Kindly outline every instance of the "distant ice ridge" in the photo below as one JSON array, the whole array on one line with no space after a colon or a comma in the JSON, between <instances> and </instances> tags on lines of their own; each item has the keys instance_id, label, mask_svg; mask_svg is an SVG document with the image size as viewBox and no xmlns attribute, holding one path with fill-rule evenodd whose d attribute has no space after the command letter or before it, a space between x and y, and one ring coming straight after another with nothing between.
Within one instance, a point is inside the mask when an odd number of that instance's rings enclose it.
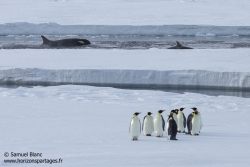
<instances>
[{"instance_id":1,"label":"distant ice ridge","mask_svg":"<svg viewBox=\"0 0 250 167\"><path fill-rule=\"evenodd\" d=\"M214 26L206 25L208 26L200 25L143 25L139 26L131 25L60 25L55 23L51 23L35 24L23 22L19 22L17 23L12 23L0 24L0 35L164 35L187 36L233 36L237 35L242 36L250 36L250 26Z\"/></svg>"},{"instance_id":2,"label":"distant ice ridge","mask_svg":"<svg viewBox=\"0 0 250 167\"><path fill-rule=\"evenodd\" d=\"M4 70L0 70L0 83L7 84L32 84L30 85L39 84L51 85L68 84L85 84L92 85L115 86L129 86L144 87L157 86L161 87L174 86L199 87L221 88L244 89L250 89L250 72L217 72L201 70L171 70L167 71L145 70L111 70L105 69L101 70L97 69L61 70L39 69L22 69L16 68L14 69Z\"/></svg>"}]
</instances>

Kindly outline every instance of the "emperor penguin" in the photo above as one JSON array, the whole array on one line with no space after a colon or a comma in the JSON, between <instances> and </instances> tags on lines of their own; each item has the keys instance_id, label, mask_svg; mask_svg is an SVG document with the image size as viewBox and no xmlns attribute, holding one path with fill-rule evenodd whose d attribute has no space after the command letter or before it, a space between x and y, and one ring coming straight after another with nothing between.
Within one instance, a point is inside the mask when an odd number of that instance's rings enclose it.
<instances>
[{"instance_id":1,"label":"emperor penguin","mask_svg":"<svg viewBox=\"0 0 250 167\"><path fill-rule=\"evenodd\" d=\"M188 132L187 134L195 135L199 135L201 128L202 122L200 114L197 109L198 108L190 108L194 110L188 117L187 124L188 128Z\"/></svg>"},{"instance_id":2,"label":"emperor penguin","mask_svg":"<svg viewBox=\"0 0 250 167\"><path fill-rule=\"evenodd\" d=\"M167 128L168 134L168 140L177 140L179 139L176 139L177 131L177 125L175 120L174 119L173 115L169 115L167 123L168 124Z\"/></svg>"},{"instance_id":3,"label":"emperor penguin","mask_svg":"<svg viewBox=\"0 0 250 167\"><path fill-rule=\"evenodd\" d=\"M154 118L150 115L153 113L149 112L148 112L146 116L145 116L143 120L142 129L144 133L145 136L151 136L154 130L153 119Z\"/></svg>"},{"instance_id":4,"label":"emperor penguin","mask_svg":"<svg viewBox=\"0 0 250 167\"><path fill-rule=\"evenodd\" d=\"M139 136L141 132L141 126L140 119L138 117L139 113L140 114L139 112L135 112L133 115L133 117L131 121L129 129L129 133L131 134L132 138L132 140L138 140Z\"/></svg>"},{"instance_id":5,"label":"emperor penguin","mask_svg":"<svg viewBox=\"0 0 250 167\"><path fill-rule=\"evenodd\" d=\"M179 110L177 109L178 112L177 117L178 122L177 123L177 127L178 127L177 131L180 133L185 133L186 123L186 118L183 112L183 110L186 108L180 108Z\"/></svg>"},{"instance_id":6,"label":"emperor penguin","mask_svg":"<svg viewBox=\"0 0 250 167\"><path fill-rule=\"evenodd\" d=\"M193 114L192 113L188 115L187 122L187 126L188 132L185 133L187 134L191 134L191 126L190 126L193 116Z\"/></svg>"},{"instance_id":7,"label":"emperor penguin","mask_svg":"<svg viewBox=\"0 0 250 167\"><path fill-rule=\"evenodd\" d=\"M178 115L178 110L171 110L170 114L170 116L171 114L176 122L176 124L178 124L177 113Z\"/></svg>"},{"instance_id":8,"label":"emperor penguin","mask_svg":"<svg viewBox=\"0 0 250 167\"><path fill-rule=\"evenodd\" d=\"M154 119L154 130L156 134L156 137L163 137L163 131L165 131L165 121L162 115L160 114L166 110L159 110L156 115Z\"/></svg>"},{"instance_id":9,"label":"emperor penguin","mask_svg":"<svg viewBox=\"0 0 250 167\"><path fill-rule=\"evenodd\" d=\"M178 112L175 110L171 110L170 115L172 115L172 116L175 121L177 125L178 123L177 116ZM166 129L168 129L168 122L167 120ZM168 133L167 130L166 133Z\"/></svg>"},{"instance_id":10,"label":"emperor penguin","mask_svg":"<svg viewBox=\"0 0 250 167\"><path fill-rule=\"evenodd\" d=\"M195 106L194 108L190 108L193 109L195 111L197 111L200 118L200 131L202 129L203 125L202 118L201 114Z\"/></svg>"}]
</instances>

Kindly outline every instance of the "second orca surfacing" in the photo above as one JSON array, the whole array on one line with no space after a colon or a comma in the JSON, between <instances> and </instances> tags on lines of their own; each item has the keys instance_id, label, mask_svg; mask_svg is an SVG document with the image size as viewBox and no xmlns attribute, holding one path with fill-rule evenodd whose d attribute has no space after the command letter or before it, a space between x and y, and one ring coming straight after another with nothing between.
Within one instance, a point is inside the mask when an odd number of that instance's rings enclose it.
<instances>
[{"instance_id":1,"label":"second orca surfacing","mask_svg":"<svg viewBox=\"0 0 250 167\"><path fill-rule=\"evenodd\" d=\"M177 41L176 40L177 45L172 47L167 48L170 49L194 49L189 47L183 46Z\"/></svg>"},{"instance_id":2,"label":"second orca surfacing","mask_svg":"<svg viewBox=\"0 0 250 167\"><path fill-rule=\"evenodd\" d=\"M50 47L74 47L78 46L87 45L91 44L90 41L89 41L85 39L76 39L78 38L64 39L60 40L52 41L48 39L42 35L43 36L41 36L43 40L43 44L48 45Z\"/></svg>"}]
</instances>

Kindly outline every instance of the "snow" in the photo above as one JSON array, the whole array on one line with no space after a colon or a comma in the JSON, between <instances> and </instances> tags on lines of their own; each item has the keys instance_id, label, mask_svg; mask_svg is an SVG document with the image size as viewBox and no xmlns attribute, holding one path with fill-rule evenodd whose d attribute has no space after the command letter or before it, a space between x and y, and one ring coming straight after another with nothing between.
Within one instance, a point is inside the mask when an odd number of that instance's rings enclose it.
<instances>
[{"instance_id":1,"label":"snow","mask_svg":"<svg viewBox=\"0 0 250 167\"><path fill-rule=\"evenodd\" d=\"M201 87L249 89L250 83L250 75L248 62L250 62L250 57L247 49L227 50L223 49L219 50L192 50L184 51L174 50L176 51L169 50L151 49L149 50L18 50L19 55L16 54L16 50L1 50L1 56L0 57L3 61L0 62L0 83L25 84L39 84L43 83L52 84L79 84L102 85L108 86L121 85L141 87L160 86L158 87L176 86Z\"/></svg>"},{"instance_id":2,"label":"snow","mask_svg":"<svg viewBox=\"0 0 250 167\"><path fill-rule=\"evenodd\" d=\"M0 35L46 35L50 34L55 35L101 35L105 34L114 35L129 35L133 34L142 35L191 35L214 36L249 35L250 26L249 24L250 20L249 16L250 1L244 0L241 1L235 0L220 1L216 0L137 0L93 0L89 1L79 0L35 0L22 0L14 1L2 0L0 3L0 11L5 14L0 17Z\"/></svg>"},{"instance_id":3,"label":"snow","mask_svg":"<svg viewBox=\"0 0 250 167\"><path fill-rule=\"evenodd\" d=\"M250 60L250 56L249 49L203 49L181 50L154 49L142 50L124 50L114 49L110 50L102 49L40 49L22 49L6 50L2 49L0 52L0 69L2 70L6 69L21 68L58 69L114 69L151 70L157 70L161 71L170 70L204 70L222 72L249 72L250 68L249 66Z\"/></svg>"},{"instance_id":4,"label":"snow","mask_svg":"<svg viewBox=\"0 0 250 167\"><path fill-rule=\"evenodd\" d=\"M86 86L69 86L41 87L27 88L21 87L14 89L0 88L0 129L1 133L0 140L0 152L43 152L43 158L63 158L63 164L53 164L53 166L118 166L214 166L248 166L250 162L249 157L250 144L249 121L250 113L248 112L250 108L249 99L233 97L225 97L221 96L217 97L189 93L185 94L179 94L156 91L134 90L126 90L110 88L102 88ZM139 141L133 142L128 132L129 124L134 112L143 112L139 117L141 121L148 111L153 112L153 117L159 109L167 109L163 114L165 120L171 109L186 107L183 113L187 116L191 111L190 107L197 107L202 114L204 126L199 136L192 136L181 134L177 135L178 141L169 141L164 131L164 138L146 137L141 133ZM3 157L0 161L1 166L7 166L11 164L3 163ZM25 164L15 164L15 166L25 166Z\"/></svg>"},{"instance_id":5,"label":"snow","mask_svg":"<svg viewBox=\"0 0 250 167\"><path fill-rule=\"evenodd\" d=\"M66 25L177 25L181 24L184 25L206 25L229 26L249 26L250 18L246 16L249 15L250 2L246 0L229 0L225 1L221 0L156 0L104 0L93 0L89 1L85 0L21 0L16 1L0 0L0 11L5 14L0 17L0 24L16 22L25 22L38 24L51 22Z\"/></svg>"},{"instance_id":6,"label":"snow","mask_svg":"<svg viewBox=\"0 0 250 167\"><path fill-rule=\"evenodd\" d=\"M118 89L107 87L97 87L78 85L63 85L65 86L36 87L0 88L0 152L2 156L0 160L0 166L27 166L26 164L12 164L4 163L4 159L16 159L3 157L5 152L14 152L18 153L35 152L44 154L42 159L63 159L62 163L52 165L63 167L73 166L77 167L84 166L182 166L245 167L249 166L250 134L249 129L250 107L248 98L241 98L229 96L212 96L190 93L179 94L160 91ZM79 84L86 83L105 85L119 84L142 85L183 85L224 88L242 88L249 89L250 79L250 60L249 49L213 49L173 50L158 49L138 50L97 50L87 49L75 49L0 50L0 83L15 83L22 84L43 82L64 84L73 83ZM153 0L29 0L20 0L16 1L0 0L0 35L134 35L163 35L170 36L174 35L185 36L250 36L250 19L249 15L250 1L244 0ZM191 111L190 107L197 107L201 113L204 126L199 136L192 136L181 134L177 135L178 141L168 141L165 132L163 138L147 137L141 133L139 141L133 142L128 132L129 124L134 112L143 112L139 117L141 121L147 112L154 112L153 117L160 108L166 110L163 114L165 120L172 109L186 107L183 113L187 116ZM37 164L29 164L28 166L37 166Z\"/></svg>"}]
</instances>

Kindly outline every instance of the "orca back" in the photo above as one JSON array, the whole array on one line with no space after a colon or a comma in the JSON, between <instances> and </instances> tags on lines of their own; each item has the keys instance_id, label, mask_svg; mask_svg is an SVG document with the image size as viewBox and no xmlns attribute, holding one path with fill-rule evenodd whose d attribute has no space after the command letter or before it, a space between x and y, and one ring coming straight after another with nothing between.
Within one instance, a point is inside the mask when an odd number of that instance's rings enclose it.
<instances>
[{"instance_id":1,"label":"orca back","mask_svg":"<svg viewBox=\"0 0 250 167\"><path fill-rule=\"evenodd\" d=\"M51 41L42 35L43 36L41 36L43 40L43 44L45 44L51 47L70 47L79 46L91 44L90 41L89 41L85 39L80 39L74 38L68 39L64 39L53 41Z\"/></svg>"},{"instance_id":2,"label":"orca back","mask_svg":"<svg viewBox=\"0 0 250 167\"><path fill-rule=\"evenodd\" d=\"M51 42L51 41L47 39L47 38L42 35L41 36L43 40L43 44L50 44Z\"/></svg>"},{"instance_id":3,"label":"orca back","mask_svg":"<svg viewBox=\"0 0 250 167\"><path fill-rule=\"evenodd\" d=\"M194 49L192 48L181 45L178 41L175 42L177 43L176 46L170 47L167 49Z\"/></svg>"}]
</instances>

